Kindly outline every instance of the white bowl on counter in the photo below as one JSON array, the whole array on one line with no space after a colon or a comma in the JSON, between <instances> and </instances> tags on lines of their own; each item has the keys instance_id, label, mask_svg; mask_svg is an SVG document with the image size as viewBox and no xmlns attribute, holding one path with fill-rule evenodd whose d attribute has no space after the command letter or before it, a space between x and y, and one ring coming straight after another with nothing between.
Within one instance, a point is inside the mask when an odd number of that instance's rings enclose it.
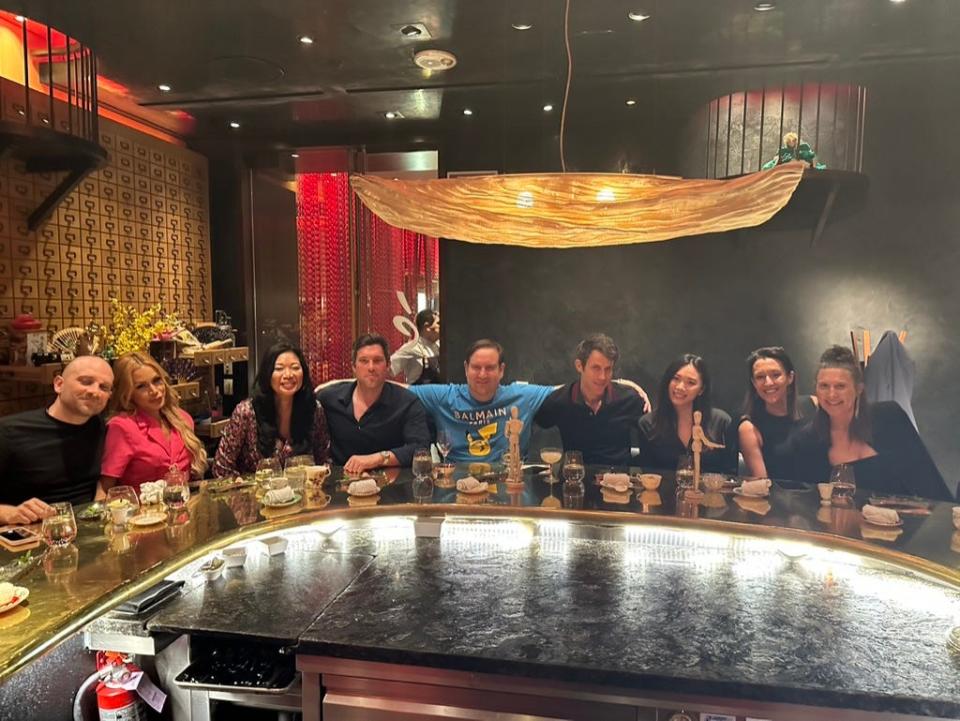
<instances>
[{"instance_id":1,"label":"white bowl on counter","mask_svg":"<svg viewBox=\"0 0 960 721\"><path fill-rule=\"evenodd\" d=\"M279 555L284 553L287 547L288 543L287 539L281 536L270 536L260 539L260 540L266 547L268 554L271 556Z\"/></svg>"},{"instance_id":2,"label":"white bowl on counter","mask_svg":"<svg viewBox=\"0 0 960 721\"><path fill-rule=\"evenodd\" d=\"M246 546L234 546L224 549L222 552L225 568L232 568L244 566L246 560L247 552Z\"/></svg>"}]
</instances>

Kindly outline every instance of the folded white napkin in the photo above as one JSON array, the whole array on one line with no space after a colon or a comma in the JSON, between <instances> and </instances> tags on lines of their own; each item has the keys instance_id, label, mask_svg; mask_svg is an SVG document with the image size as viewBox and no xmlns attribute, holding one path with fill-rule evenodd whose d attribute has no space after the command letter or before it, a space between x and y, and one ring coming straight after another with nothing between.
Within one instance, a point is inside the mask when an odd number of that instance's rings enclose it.
<instances>
[{"instance_id":1,"label":"folded white napkin","mask_svg":"<svg viewBox=\"0 0 960 721\"><path fill-rule=\"evenodd\" d=\"M770 479L757 479L755 480L744 480L740 487L741 493L746 495L761 496L767 495L771 485Z\"/></svg>"},{"instance_id":2,"label":"folded white napkin","mask_svg":"<svg viewBox=\"0 0 960 721\"><path fill-rule=\"evenodd\" d=\"M141 484L139 492L141 504L147 505L158 504L162 502L163 496L163 491L166 485L166 480L147 481Z\"/></svg>"},{"instance_id":3,"label":"folded white napkin","mask_svg":"<svg viewBox=\"0 0 960 721\"><path fill-rule=\"evenodd\" d=\"M874 506L869 504L863 506L862 511L863 518L869 522L881 525L897 525L900 521L900 517L896 510Z\"/></svg>"},{"instance_id":4,"label":"folded white napkin","mask_svg":"<svg viewBox=\"0 0 960 721\"><path fill-rule=\"evenodd\" d=\"M631 488L630 476L626 473L605 473L601 481L601 485L606 488L620 492L624 492Z\"/></svg>"},{"instance_id":5,"label":"folded white napkin","mask_svg":"<svg viewBox=\"0 0 960 721\"><path fill-rule=\"evenodd\" d=\"M457 481L456 486L459 491L471 492L479 490L482 486L486 486L486 483L482 483L472 476L468 476Z\"/></svg>"},{"instance_id":6,"label":"folded white napkin","mask_svg":"<svg viewBox=\"0 0 960 721\"><path fill-rule=\"evenodd\" d=\"M356 494L361 495L372 494L378 491L377 483L375 479L365 479L362 480L351 482L348 487L348 493L353 495Z\"/></svg>"},{"instance_id":7,"label":"folded white napkin","mask_svg":"<svg viewBox=\"0 0 960 721\"><path fill-rule=\"evenodd\" d=\"M275 504L284 503L293 500L294 496L294 492L292 488L288 486L281 488L268 490L264 497L266 503L271 504Z\"/></svg>"}]
</instances>

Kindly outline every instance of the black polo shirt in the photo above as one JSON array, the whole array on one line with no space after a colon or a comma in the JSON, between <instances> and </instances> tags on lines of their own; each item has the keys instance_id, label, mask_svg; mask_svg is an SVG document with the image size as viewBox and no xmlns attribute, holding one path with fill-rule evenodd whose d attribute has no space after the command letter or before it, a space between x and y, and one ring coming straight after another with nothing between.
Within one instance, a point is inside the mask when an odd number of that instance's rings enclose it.
<instances>
[{"instance_id":1,"label":"black polo shirt","mask_svg":"<svg viewBox=\"0 0 960 721\"><path fill-rule=\"evenodd\" d=\"M395 454L401 466L410 466L416 448L429 446L430 438L427 428L425 411L419 400L407 390L393 383L385 383L379 399L371 406L358 422L355 418L352 398L357 381L346 381L324 388L317 396L325 413L331 441L331 451L334 462L339 465L344 464L352 455L364 455L387 450Z\"/></svg>"},{"instance_id":2,"label":"black polo shirt","mask_svg":"<svg viewBox=\"0 0 960 721\"><path fill-rule=\"evenodd\" d=\"M564 449L582 451L585 463L623 466L630 465L631 429L635 427L643 413L643 400L636 391L627 386L613 382L608 387L596 413L583 401L579 381L557 388L546 400L535 417L535 422L544 427L558 426Z\"/></svg>"}]
</instances>

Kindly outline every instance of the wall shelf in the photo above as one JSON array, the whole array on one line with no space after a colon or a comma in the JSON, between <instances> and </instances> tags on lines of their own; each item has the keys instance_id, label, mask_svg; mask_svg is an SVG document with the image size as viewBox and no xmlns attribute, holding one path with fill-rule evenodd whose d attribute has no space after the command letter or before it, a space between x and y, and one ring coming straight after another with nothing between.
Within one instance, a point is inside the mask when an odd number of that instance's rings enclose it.
<instances>
[{"instance_id":1,"label":"wall shelf","mask_svg":"<svg viewBox=\"0 0 960 721\"><path fill-rule=\"evenodd\" d=\"M181 403L187 401L198 399L200 396L200 385L199 381L181 383L173 384L170 387L178 393Z\"/></svg>"},{"instance_id":2,"label":"wall shelf","mask_svg":"<svg viewBox=\"0 0 960 721\"><path fill-rule=\"evenodd\" d=\"M221 437L223 431L229 422L229 419L222 419L215 421L198 425L195 429L196 435L202 437L213 439L217 439Z\"/></svg>"},{"instance_id":3,"label":"wall shelf","mask_svg":"<svg viewBox=\"0 0 960 721\"><path fill-rule=\"evenodd\" d=\"M249 350L247 347L233 347L231 348L225 348L197 351L191 356L187 356L193 359L194 366L202 367L209 367L219 365L226 363L239 362L248 360Z\"/></svg>"}]
</instances>

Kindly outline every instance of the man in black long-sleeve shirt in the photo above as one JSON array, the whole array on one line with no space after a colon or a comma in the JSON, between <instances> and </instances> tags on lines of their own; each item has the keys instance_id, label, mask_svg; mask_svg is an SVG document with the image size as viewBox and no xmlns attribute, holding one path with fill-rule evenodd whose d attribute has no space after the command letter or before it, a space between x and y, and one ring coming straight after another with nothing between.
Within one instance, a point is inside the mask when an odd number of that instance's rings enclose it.
<instances>
[{"instance_id":1,"label":"man in black long-sleeve shirt","mask_svg":"<svg viewBox=\"0 0 960 721\"><path fill-rule=\"evenodd\" d=\"M619 357L619 350L611 338L601 333L586 337L577 347L574 365L580 377L578 381L558 388L542 405L535 418L536 423L544 427L559 426L564 449L581 450L585 463L622 466L630 464L630 432L644 412L646 399L636 388L612 380L614 368Z\"/></svg>"},{"instance_id":2,"label":"man in black long-sleeve shirt","mask_svg":"<svg viewBox=\"0 0 960 721\"><path fill-rule=\"evenodd\" d=\"M417 447L428 447L430 440L424 408L418 399L406 389L385 380L390 366L386 340L381 335L365 334L356 339L353 349L353 361L356 380L336 383L321 390L317 396L325 413L331 440L331 449L334 462L343 465L348 472L358 472L384 466L410 466Z\"/></svg>"}]
</instances>

